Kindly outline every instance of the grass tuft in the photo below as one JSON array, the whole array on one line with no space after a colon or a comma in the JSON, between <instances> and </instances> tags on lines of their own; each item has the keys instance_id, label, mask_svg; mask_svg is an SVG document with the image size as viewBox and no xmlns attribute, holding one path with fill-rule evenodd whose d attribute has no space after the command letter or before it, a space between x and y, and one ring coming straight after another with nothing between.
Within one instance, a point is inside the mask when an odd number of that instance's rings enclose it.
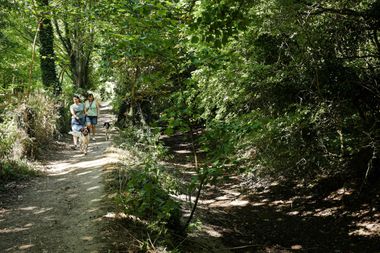
<instances>
[{"instance_id":1,"label":"grass tuft","mask_svg":"<svg viewBox=\"0 0 380 253\"><path fill-rule=\"evenodd\" d=\"M1 161L0 162L0 187L4 186L7 183L13 181L20 181L32 178L33 177L41 176L42 174L41 172L36 169L36 168L26 161L22 160L16 160L6 159Z\"/></svg>"}]
</instances>

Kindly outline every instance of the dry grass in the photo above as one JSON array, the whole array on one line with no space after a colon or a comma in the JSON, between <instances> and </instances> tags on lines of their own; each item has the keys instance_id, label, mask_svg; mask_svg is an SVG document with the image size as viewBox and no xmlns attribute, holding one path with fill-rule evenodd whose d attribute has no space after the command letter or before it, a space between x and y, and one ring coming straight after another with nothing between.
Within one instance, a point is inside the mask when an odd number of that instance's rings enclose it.
<instances>
[{"instance_id":1,"label":"dry grass","mask_svg":"<svg viewBox=\"0 0 380 253\"><path fill-rule=\"evenodd\" d=\"M1 117L5 120L1 123L0 130L1 139L0 144L0 158L6 158L19 159L24 157L33 158L37 157L42 150L48 148L50 143L52 143L57 132L57 122L59 115L55 102L47 94L41 93L33 93L20 98L17 104L9 104Z\"/></svg>"}]
</instances>

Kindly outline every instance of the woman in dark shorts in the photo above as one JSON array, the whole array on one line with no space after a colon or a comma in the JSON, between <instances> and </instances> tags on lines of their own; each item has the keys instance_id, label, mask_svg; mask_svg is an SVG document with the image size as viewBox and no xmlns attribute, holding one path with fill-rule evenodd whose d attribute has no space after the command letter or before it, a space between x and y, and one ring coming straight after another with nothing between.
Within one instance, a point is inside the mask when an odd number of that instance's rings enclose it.
<instances>
[{"instance_id":1,"label":"woman in dark shorts","mask_svg":"<svg viewBox=\"0 0 380 253\"><path fill-rule=\"evenodd\" d=\"M92 140L95 140L96 129L97 121L99 114L99 109L100 107L98 101L94 99L94 98L93 94L88 94L88 100L85 101L85 105L86 123L90 128L90 132L92 132Z\"/></svg>"}]
</instances>

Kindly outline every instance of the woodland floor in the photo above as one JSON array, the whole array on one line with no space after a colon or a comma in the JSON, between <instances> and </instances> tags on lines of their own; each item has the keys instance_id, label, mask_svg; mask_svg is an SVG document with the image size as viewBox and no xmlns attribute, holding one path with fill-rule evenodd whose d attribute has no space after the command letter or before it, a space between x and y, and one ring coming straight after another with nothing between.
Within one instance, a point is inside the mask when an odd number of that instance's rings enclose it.
<instances>
[{"instance_id":1,"label":"woodland floor","mask_svg":"<svg viewBox=\"0 0 380 253\"><path fill-rule=\"evenodd\" d=\"M376 187L357 198L350 187L334 180L313 188L301 186L296 182L287 183L270 181L260 182L237 176L235 176L217 186L207 186L201 196L199 207L194 220L199 220L201 230L195 230L182 242L181 251L186 252L359 252L380 252L380 188ZM46 154L44 162L47 176L35 179L28 183L13 185L8 192L0 194L0 252L135 252L128 243L139 239L138 234L142 234L141 224L111 219L114 209L105 187L108 173L119 160L116 154L106 151L111 143L106 141L101 127L95 142L91 142L89 152L86 156L69 148L70 139L66 139ZM174 157L163 162L176 177L186 182L194 173L190 144L186 140L182 134L162 139ZM99 127L105 119L112 119L110 108L104 107ZM184 200L186 196L176 196L180 200Z\"/></svg>"},{"instance_id":2,"label":"woodland floor","mask_svg":"<svg viewBox=\"0 0 380 253\"><path fill-rule=\"evenodd\" d=\"M208 185L202 193L195 219L200 220L202 230L190 234L183 246L189 252L332 252L337 253L341 252L380 253L380 185L373 185L358 196L354 191L355 185L349 185L340 179L329 178L312 187L295 182L259 181L247 177L235 176L215 186ZM176 177L188 182L194 168L191 146L183 135L163 139L174 156L166 165L175 168Z\"/></svg>"}]
</instances>

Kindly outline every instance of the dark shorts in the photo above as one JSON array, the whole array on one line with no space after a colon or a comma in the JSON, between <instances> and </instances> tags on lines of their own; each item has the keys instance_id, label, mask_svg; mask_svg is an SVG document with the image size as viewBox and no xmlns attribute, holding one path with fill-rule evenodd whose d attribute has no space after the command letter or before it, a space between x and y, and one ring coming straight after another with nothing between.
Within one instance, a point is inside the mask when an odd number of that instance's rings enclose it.
<instances>
[{"instance_id":1,"label":"dark shorts","mask_svg":"<svg viewBox=\"0 0 380 253\"><path fill-rule=\"evenodd\" d=\"M87 115L86 120L87 125L97 125L97 116L88 116Z\"/></svg>"}]
</instances>

